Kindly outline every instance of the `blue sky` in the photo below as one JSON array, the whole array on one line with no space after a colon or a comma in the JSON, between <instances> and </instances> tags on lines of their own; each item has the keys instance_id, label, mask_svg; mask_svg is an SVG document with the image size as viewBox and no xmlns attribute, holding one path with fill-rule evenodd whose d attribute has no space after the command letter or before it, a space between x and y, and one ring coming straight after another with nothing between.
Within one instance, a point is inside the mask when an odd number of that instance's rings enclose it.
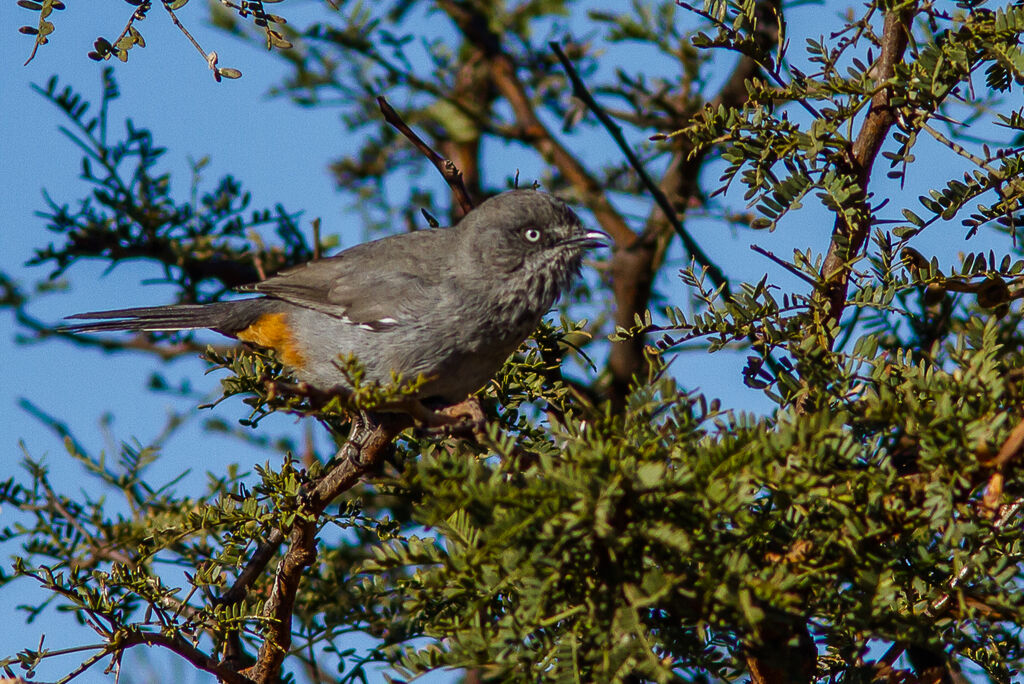
<instances>
[{"instance_id":1,"label":"blue sky","mask_svg":"<svg viewBox=\"0 0 1024 684\"><path fill-rule=\"evenodd\" d=\"M219 51L222 66L242 69L241 80L216 83L199 56L156 5L142 27L148 47L132 51L128 64L114 63L122 98L114 103L110 124L115 131L128 113L169 150L162 163L182 194L188 190L189 160L210 156L204 175L210 185L226 173L233 173L254 196L253 206L283 205L304 212L304 225L319 216L325 234L338 234L344 246L364 237L349 198L336 191L326 165L359 142L329 109L301 109L282 99L267 98L267 88L285 74L281 61L261 50L203 27L204 6L197 1L179 12L205 48ZM220 405L212 413L196 411L196 401L152 394L143 388L155 365L151 358L133 354L110 355L57 342L40 345L16 345L12 317L0 312L0 343L6 378L0 389L0 477L17 471L23 452L47 461L57 488L67 492L84 485L81 467L67 456L58 438L18 406L23 398L66 422L88 449L115 454L120 441L148 443L159 434L170 414L186 416L186 426L164 445L164 454L151 473L158 484L191 469L181 486L200 492L207 471L222 472L230 462L247 466L277 457L200 430L201 421L210 414L231 423L245 415L245 407L237 399ZM0 179L5 209L0 267L26 285L44 274L42 269L23 266L34 250L52 239L35 213L43 207L42 188L58 201L74 202L89 190L79 178L79 151L57 131L65 122L57 108L30 90L29 83L44 83L53 74L97 102L103 65L85 57L97 35L117 35L131 8L123 2L67 3L68 9L56 17L57 31L28 66L21 66L31 50L31 39L13 30L34 16L8 2L0 5L2 68L0 72L0 131ZM824 249L832 223L823 211L810 207L775 234L733 234L706 220L691 223L695 235L735 278L756 281L766 273L783 288L803 291L790 275L748 249L752 241L787 258L794 245ZM139 285L151 272L141 265L126 265L107 275L99 263L78 265L69 272L72 291L39 299L31 313L51 322L73 312L167 302L173 294L167 287ZM700 388L738 410L767 411L768 401L738 381L743 355L684 355L672 368L687 389ZM35 643L44 631L52 647L93 640L90 631L75 637L72 619L50 613L23 630L4 630L0 637L0 654ZM218 393L217 375L205 376L202 361L185 359L160 368L172 382L186 380L210 397ZM962 243L962 231L934 232L918 248L941 247L948 261L960 249L982 249L992 245ZM818 7L796 9L790 16L791 26L823 32L819 17L835 18ZM0 590L0 615L9 615L14 605L35 596L26 581L16 591ZM495 162L494 177L504 177L509 168L537 169L532 157L515 158L514 150ZM945 169L939 163L919 171L902 194L915 194ZM157 657L149 665L173 672L180 681L204 681L169 658ZM278 11L300 23L318 3L288 2ZM670 297L681 294L672 273L685 262L675 251L663 281ZM291 418L275 417L264 426L276 432L299 430ZM593 142L605 157L613 143L598 132ZM42 678L67 670L70 659L53 670L40 670ZM98 669L77 681L107 681ZM0 525L10 524L11 511L0 511ZM107 430L101 424L106 413L114 417ZM793 45L803 43L798 31L793 30Z\"/></svg>"}]
</instances>

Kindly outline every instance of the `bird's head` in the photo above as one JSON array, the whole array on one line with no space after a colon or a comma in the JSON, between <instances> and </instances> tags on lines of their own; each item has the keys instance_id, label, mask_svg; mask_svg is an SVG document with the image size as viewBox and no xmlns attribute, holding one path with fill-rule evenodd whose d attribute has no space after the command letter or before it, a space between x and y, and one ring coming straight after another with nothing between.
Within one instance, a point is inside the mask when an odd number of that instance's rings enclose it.
<instances>
[{"instance_id":1,"label":"bird's head","mask_svg":"<svg viewBox=\"0 0 1024 684\"><path fill-rule=\"evenodd\" d=\"M520 277L553 276L559 290L564 289L579 270L583 254L587 249L607 245L610 238L600 231L587 230L578 217L567 204L552 195L534 190L513 190L488 199L465 216L459 224L459 229L466 232L475 257L486 263L503 276L514 279Z\"/></svg>"}]
</instances>

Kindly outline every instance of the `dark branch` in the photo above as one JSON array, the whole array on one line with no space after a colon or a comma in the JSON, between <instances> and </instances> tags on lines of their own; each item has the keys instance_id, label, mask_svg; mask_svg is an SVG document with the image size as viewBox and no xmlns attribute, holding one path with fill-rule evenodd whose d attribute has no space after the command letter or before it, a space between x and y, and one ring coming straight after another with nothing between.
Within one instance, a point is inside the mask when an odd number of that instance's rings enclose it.
<instances>
[{"instance_id":1,"label":"dark branch","mask_svg":"<svg viewBox=\"0 0 1024 684\"><path fill-rule=\"evenodd\" d=\"M777 256L773 252L764 249L757 245L751 244L750 249L755 252L764 256L781 266L794 275L802 279L813 286L817 286L818 282L806 274L801 271L795 266Z\"/></svg>"},{"instance_id":2,"label":"dark branch","mask_svg":"<svg viewBox=\"0 0 1024 684\"><path fill-rule=\"evenodd\" d=\"M178 637L174 637L161 633L134 631L121 637L119 641L115 644L119 651L135 645L160 646L167 648L185 659L197 668L215 675L221 681L230 684L253 684L252 680L212 658L188 642Z\"/></svg>"},{"instance_id":3,"label":"dark branch","mask_svg":"<svg viewBox=\"0 0 1024 684\"><path fill-rule=\"evenodd\" d=\"M390 105L382 95L376 98L384 119L406 137L437 169L451 189L455 198L463 213L468 213L474 206L473 202L464 182L462 173L452 160L443 157L435 151L413 131Z\"/></svg>"},{"instance_id":4,"label":"dark branch","mask_svg":"<svg viewBox=\"0 0 1024 684\"><path fill-rule=\"evenodd\" d=\"M270 596L265 604L264 615L270 622L252 674L253 680L260 683L277 681L280 675L280 668L291 644L292 613L298 588L306 569L316 560L317 532L319 528L319 519L328 505L340 495L358 483L361 477L377 467L388 452L393 438L412 423L411 417L403 414L384 414L376 417L376 424L355 420L348 440L341 448L336 457L340 461L337 466L326 473L309 494L304 504L304 515L298 519L291 531L289 548L278 566ZM264 567L274 555L272 548L261 561ZM251 560L246 569L247 574L254 565ZM256 552L262 552L266 544Z\"/></svg>"},{"instance_id":5,"label":"dark branch","mask_svg":"<svg viewBox=\"0 0 1024 684\"><path fill-rule=\"evenodd\" d=\"M625 139L621 129L601 107L593 97L568 58L557 42L551 41L549 45L561 63L572 84L574 94L582 100L594 114L612 137L643 184L651 194L680 239L685 250L702 266L707 270L708 275L717 287L722 287L724 295L729 296L729 283L722 270L710 258L688 232L664 192L649 175Z\"/></svg>"},{"instance_id":6,"label":"dark branch","mask_svg":"<svg viewBox=\"0 0 1024 684\"><path fill-rule=\"evenodd\" d=\"M861 194L859 210L860 220L849 226L841 215L837 217L831 242L821 272L829 318L838 322L845 307L851 271L850 262L860 253L866 242L871 229L870 210L867 204L867 192L873 165L883 143L896 121L896 115L890 104L891 87L881 87L874 96L863 124L848 154L849 172L855 175ZM900 10L889 10L885 16L882 37L881 53L874 67L878 82L884 82L893 78L896 66L902 59L909 42L910 24L917 11L916 2Z\"/></svg>"}]
</instances>

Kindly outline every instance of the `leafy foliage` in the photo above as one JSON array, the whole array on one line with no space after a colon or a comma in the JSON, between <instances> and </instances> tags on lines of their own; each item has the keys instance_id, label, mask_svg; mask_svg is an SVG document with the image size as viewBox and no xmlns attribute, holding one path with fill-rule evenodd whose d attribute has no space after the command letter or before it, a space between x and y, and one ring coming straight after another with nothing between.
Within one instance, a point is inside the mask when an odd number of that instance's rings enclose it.
<instances>
[{"instance_id":1,"label":"leafy foliage","mask_svg":"<svg viewBox=\"0 0 1024 684\"><path fill-rule=\"evenodd\" d=\"M89 58L98 61L116 59L126 63L131 49L146 47L146 42L139 27L148 16L154 4L152 0L123 0L133 8L121 33L111 41L101 36L93 42L93 49L87 53ZM281 30L287 22L283 17L267 12L264 5L282 2L284 0L243 0L239 3L223 0L220 4L243 21L251 22L264 36L267 49L286 49L293 47ZM54 11L65 9L65 4L59 0L18 0L18 5L27 10L39 13L37 26L23 26L18 29L23 34L35 36L35 42L26 64L34 58L39 47L48 43L50 35L55 31L55 24L48 20ZM198 51L219 83L223 78L236 79L242 75L238 69L218 66L219 59L216 52L206 52L189 31L176 13L187 5L190 0L158 0L158 4L164 9L169 19L193 45Z\"/></svg>"},{"instance_id":2,"label":"leafy foliage","mask_svg":"<svg viewBox=\"0 0 1024 684\"><path fill-rule=\"evenodd\" d=\"M193 165L193 197L183 202L174 202L168 176L155 171L164 149L154 145L151 134L128 121L124 140L109 141L107 127L108 105L119 96L110 68L104 71L104 96L99 114L89 117L89 104L70 88L59 89L55 76L39 92L65 111L73 127L61 130L83 152L81 177L96 187L91 196L73 208L51 200L45 217L48 229L64 238L64 244L38 250L30 264L53 263L51 278L62 274L79 259L101 257L115 264L131 258L145 257L163 264L165 278L179 285L185 301L200 301L200 285L215 280L220 295L228 288L259 280L260 269L271 274L286 265L311 260L314 251L296 225L296 216L281 207L248 212L251 197L232 176L223 178L214 189L198 196L200 174L207 161L201 160ZM264 225L273 226L282 246L256 249L247 238L250 231Z\"/></svg>"}]
</instances>

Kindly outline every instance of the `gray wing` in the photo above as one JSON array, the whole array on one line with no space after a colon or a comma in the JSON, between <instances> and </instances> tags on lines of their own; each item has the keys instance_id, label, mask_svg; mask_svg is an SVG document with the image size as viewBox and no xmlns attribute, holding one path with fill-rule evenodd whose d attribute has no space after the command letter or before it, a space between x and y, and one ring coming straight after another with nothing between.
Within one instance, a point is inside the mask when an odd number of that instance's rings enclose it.
<instances>
[{"instance_id":1,"label":"gray wing","mask_svg":"<svg viewBox=\"0 0 1024 684\"><path fill-rule=\"evenodd\" d=\"M312 309L355 323L372 330L385 330L425 310L435 308L448 285L443 264L430 264L429 255L438 253L440 231L422 231L357 245L336 256L314 261L285 270L261 282L241 287L240 291L254 292ZM446 249L440 249L445 257L451 252Z\"/></svg>"}]
</instances>

